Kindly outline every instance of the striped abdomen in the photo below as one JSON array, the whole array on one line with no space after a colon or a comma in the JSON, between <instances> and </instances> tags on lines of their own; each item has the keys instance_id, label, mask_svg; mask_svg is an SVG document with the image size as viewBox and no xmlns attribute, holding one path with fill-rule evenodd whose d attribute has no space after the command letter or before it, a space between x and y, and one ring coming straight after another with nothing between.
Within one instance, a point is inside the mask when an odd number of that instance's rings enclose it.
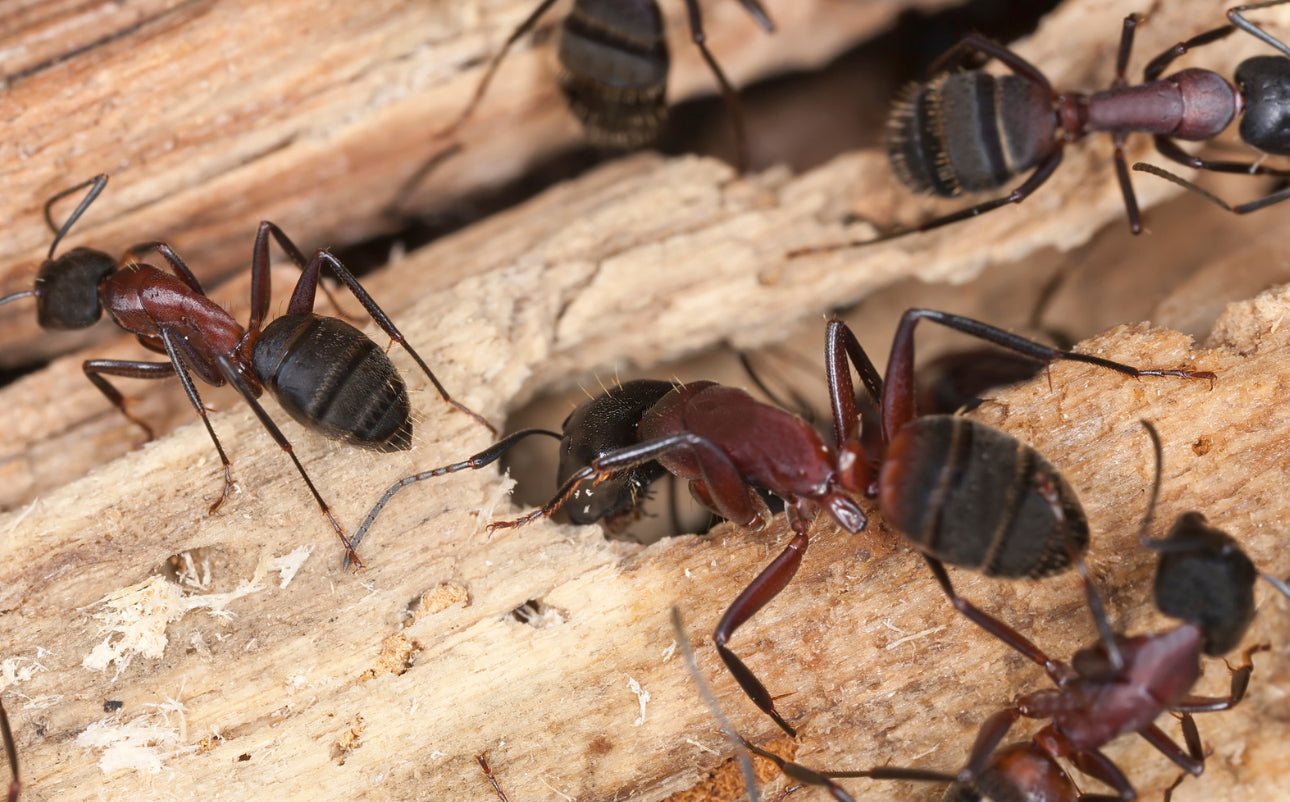
<instances>
[{"instance_id":1,"label":"striped abdomen","mask_svg":"<svg viewBox=\"0 0 1290 802\"><path fill-rule=\"evenodd\" d=\"M1070 563L1066 541L1077 555L1085 552L1089 539L1088 524L1075 494L1052 465L1029 446L992 427L961 417L934 415L917 418L901 429L891 444L881 470L880 508L885 518L920 550L946 563L976 570L991 576L1039 578L1066 569ZM1051 487L1066 523L1060 524L1052 506L1040 488Z\"/></svg>"},{"instance_id":2,"label":"striped abdomen","mask_svg":"<svg viewBox=\"0 0 1290 802\"><path fill-rule=\"evenodd\" d=\"M997 189L1015 176L1033 168L1056 147L1057 115L1048 92L1040 85L1014 75L995 76L978 70L944 74L924 84L912 85L896 103L888 120L886 143L889 160L898 178L914 191L948 197Z\"/></svg>"},{"instance_id":3,"label":"striped abdomen","mask_svg":"<svg viewBox=\"0 0 1290 802\"><path fill-rule=\"evenodd\" d=\"M330 438L381 451L405 450L411 446L410 406L404 382L386 353L359 330L341 320L310 314L294 314L280 317L267 326L255 344L253 359L255 373L287 412L301 424Z\"/></svg>"},{"instance_id":4,"label":"striped abdomen","mask_svg":"<svg viewBox=\"0 0 1290 802\"><path fill-rule=\"evenodd\" d=\"M564 21L557 53L562 70L558 81L572 112L583 122L589 139L594 145L630 149L654 141L667 117L666 88L669 60L660 11L654 0L578 0Z\"/></svg>"}]
</instances>

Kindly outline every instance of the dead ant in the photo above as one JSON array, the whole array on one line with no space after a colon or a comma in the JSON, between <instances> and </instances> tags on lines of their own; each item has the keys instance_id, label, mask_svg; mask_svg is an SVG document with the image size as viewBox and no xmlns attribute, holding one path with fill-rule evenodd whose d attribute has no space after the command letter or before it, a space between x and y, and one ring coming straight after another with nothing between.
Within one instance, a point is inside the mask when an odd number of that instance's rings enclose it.
<instances>
[{"instance_id":1,"label":"dead ant","mask_svg":"<svg viewBox=\"0 0 1290 802\"><path fill-rule=\"evenodd\" d=\"M1290 84L1290 61L1279 56L1248 59L1236 71L1237 89L1212 69L1191 68L1160 78L1168 66L1188 50L1223 39L1239 27L1286 52L1290 50L1235 14L1232 24L1200 35L1165 51L1146 65L1143 83L1130 85L1125 76L1136 27L1146 18L1134 13L1124 19L1114 79L1109 89L1094 93L1056 92L1042 72L1008 47L971 34L935 62L929 82L912 86L892 110L887 129L887 155L899 180L915 192L948 197L994 190L1026 171L1030 175L1010 193L919 224L882 233L874 238L795 249L789 258L871 244L952 224L1025 200L1049 178L1060 164L1065 145L1098 131L1112 134L1115 167L1132 233L1141 233L1141 217L1122 150L1131 132L1153 133L1156 150L1167 158L1189 166L1218 171L1283 176L1290 173L1255 163L1207 162L1185 153L1176 141L1207 141L1219 135L1244 111L1239 133L1245 142L1267 153L1290 153L1282 123L1285 90ZM950 71L972 53L1002 62L1013 74L996 77L980 68ZM1280 192L1244 210L1251 211L1288 195ZM1289 0L1273 0L1233 10L1279 5ZM1134 168L1170 176L1146 164Z\"/></svg>"},{"instance_id":2,"label":"dead ant","mask_svg":"<svg viewBox=\"0 0 1290 802\"><path fill-rule=\"evenodd\" d=\"M251 317L245 329L218 305L209 300L193 272L165 242L149 242L130 248L119 262L103 252L81 246L55 258L58 244L107 184L107 175L101 175L52 196L44 207L45 220L56 236L31 290L0 298L0 304L34 295L40 324L45 329L84 329L98 320L105 308L118 326L135 335L144 348L169 356L167 363L90 359L82 366L87 377L122 413L152 437L152 428L129 412L125 397L104 377L113 376L146 379L178 377L216 447L224 469L223 493L209 508L213 514L227 498L232 486L231 465L212 427L189 371L213 386L233 385L294 465L345 548L348 558L358 562L351 544L286 439L257 400L266 387L295 420L329 438L381 451L404 450L411 445L410 407L404 382L383 349L347 322L312 313L322 267L329 266L386 334L404 347L446 401L492 431L487 421L451 398L429 368L358 281L331 253L320 249L310 261L276 225L263 221L257 234L252 259ZM269 246L270 235L302 271L285 314L263 326L270 305ZM50 209L55 202L88 186L89 191L61 228L53 223ZM137 261L147 251L154 251L166 261L173 274Z\"/></svg>"},{"instance_id":3,"label":"dead ant","mask_svg":"<svg viewBox=\"0 0 1290 802\"><path fill-rule=\"evenodd\" d=\"M1290 156L1290 139L1286 134L1286 96L1290 80L1290 47L1245 18L1241 12L1284 4L1287 0L1271 0L1232 8L1226 13L1231 24L1199 35L1176 45L1160 57L1165 63L1193 49L1223 38L1239 28L1271 46L1284 55L1253 57L1241 63L1235 72L1235 82L1245 110L1239 129L1240 139L1267 154ZM1217 172L1270 175L1285 178L1290 172L1264 167L1261 158L1252 162L1210 161L1185 153L1165 137L1157 136L1157 149L1168 158L1192 168ZM1290 188L1284 188L1256 200L1233 206L1181 177L1153 165L1139 162L1133 165L1134 170L1162 177L1195 193L1233 214L1246 214L1290 198Z\"/></svg>"},{"instance_id":4,"label":"dead ant","mask_svg":"<svg viewBox=\"0 0 1290 802\"><path fill-rule=\"evenodd\" d=\"M661 13L656 0L575 0L571 11L562 21L558 49L560 88L572 112L583 123L591 144L629 150L655 141L667 117L666 89L669 60ZM685 0L691 37L720 86L732 119L740 168L747 164L747 144L744 122L737 95L708 48L698 0ZM492 58L468 105L454 122L437 134L436 138L452 137L474 113L504 57L516 41L534 28L539 19L553 7L555 0L542 0L530 15L513 31L499 52ZM759 0L736 0L766 32L774 32L774 26Z\"/></svg>"}]
</instances>

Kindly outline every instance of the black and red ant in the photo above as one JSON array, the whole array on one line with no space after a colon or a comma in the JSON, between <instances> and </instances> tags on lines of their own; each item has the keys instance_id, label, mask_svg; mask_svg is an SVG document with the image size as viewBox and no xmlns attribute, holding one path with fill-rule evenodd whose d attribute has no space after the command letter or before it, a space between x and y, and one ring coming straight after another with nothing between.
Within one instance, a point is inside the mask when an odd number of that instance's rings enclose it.
<instances>
[{"instance_id":1,"label":"black and red ant","mask_svg":"<svg viewBox=\"0 0 1290 802\"><path fill-rule=\"evenodd\" d=\"M1129 84L1125 76L1136 27L1145 17L1132 13L1124 19L1112 87L1092 94L1055 91L1042 72L1011 49L975 34L965 38L936 62L933 79L914 87L895 105L888 122L887 153L898 179L916 192L947 197L995 190L1023 172L1030 175L1010 193L919 224L886 232L872 238L792 250L790 258L866 245L937 228L984 214L1003 206L1022 202L1050 178L1061 162L1064 146L1097 131L1112 134L1115 167L1132 233L1141 233L1141 217L1123 151L1130 132L1152 133L1158 153L1193 168L1288 177L1289 172L1254 163L1208 162L1186 154L1176 141L1206 141L1216 137L1244 112L1239 131L1242 140L1265 153L1290 154L1290 139L1284 131L1285 95L1290 88L1290 60L1280 56L1246 59L1235 72L1239 90L1215 71L1191 67L1162 78L1170 64L1189 50L1224 38L1240 27L1288 54L1288 48L1233 13L1233 24L1200 35L1167 50L1147 63L1142 84ZM996 77L980 68L950 71L973 54L1002 62L1013 74ZM1246 212L1288 196L1284 191L1247 206ZM1282 4L1290 0L1273 0L1233 9L1241 10ZM1134 168L1163 173L1144 164Z\"/></svg>"},{"instance_id":2,"label":"black and red ant","mask_svg":"<svg viewBox=\"0 0 1290 802\"><path fill-rule=\"evenodd\" d=\"M222 495L209 507L212 514L227 498L232 487L230 463L212 427L189 371L212 386L233 385L294 465L345 548L348 559L357 560L350 541L310 479L288 441L257 400L266 387L295 420L329 438L380 451L403 450L411 446L412 427L406 385L384 350L359 330L341 320L312 313L322 267L330 267L390 339L403 345L446 402L493 431L485 420L452 398L429 368L359 282L331 253L321 249L309 260L275 224L262 222L256 237L252 261L251 317L245 329L206 295L196 277L168 244L153 241L130 248L119 262L103 252L80 246L55 258L56 247L107 184L107 175L101 175L56 194L44 205L45 220L56 236L31 290L0 298L0 304L34 295L40 325L47 329L78 329L93 325L106 310L118 326L134 334L145 348L168 356L166 363L96 359L83 362L85 375L122 413L152 437L152 428L129 412L125 397L108 381L107 376L147 379L178 377L217 449L225 471ZM302 271L285 314L264 325L270 306L269 246L271 236ZM53 223L51 208L55 202L88 186L89 191L61 228ZM172 273L136 261L151 250L164 258Z\"/></svg>"},{"instance_id":3,"label":"black and red ant","mask_svg":"<svg viewBox=\"0 0 1290 802\"><path fill-rule=\"evenodd\" d=\"M656 140L667 117L666 90L669 60L662 15L656 0L576 0L562 23L557 55L560 64L559 85L573 114L582 122L592 145L624 149L640 147ZM747 143L742 113L734 90L708 48L698 0L684 0L692 39L718 83L730 112L736 138L738 165L747 164ZM530 31L556 0L543 0L511 34L499 52L492 58L468 105L454 122L435 136L445 138L454 135L474 113L504 57L518 39ZM736 0L766 32L774 32L774 26L759 0Z\"/></svg>"},{"instance_id":4,"label":"black and red ant","mask_svg":"<svg viewBox=\"0 0 1290 802\"><path fill-rule=\"evenodd\" d=\"M967 763L955 774L920 769L883 767L860 771L820 772L790 762L748 743L749 749L775 762L789 777L802 783L827 787L839 802L850 802L851 797L832 780L850 777L954 783L944 799L1025 799L1034 802L1133 800L1137 794L1123 772L1099 750L1119 735L1136 733L1185 771L1164 794L1167 801L1184 776L1201 774L1206 754L1191 714L1230 709L1243 699L1253 670L1251 655L1270 649L1265 643L1246 648L1241 665L1234 669L1226 697L1199 697L1189 693L1200 676L1200 655L1223 655L1241 642L1254 615L1253 588L1258 573L1234 539L1206 524L1197 512L1182 515L1162 541L1146 536L1159 494L1162 451L1158 434L1149 422L1144 421L1155 451L1157 471L1141 535L1142 544L1159 552L1154 597L1158 610L1183 622L1163 632L1131 637L1121 634L1076 653L1069 664L1053 659L1011 627L956 595L943 568L933 562L934 574L960 613L1045 670L1057 688L1020 695L1011 706L991 716L981 727ZM1056 760L1068 759L1078 770L1115 788L1116 795L1082 794ZM1022 717L1051 720L1031 741L1000 747L1010 728ZM1186 751L1152 722L1165 710L1180 716ZM1102 631L1110 631L1091 580L1083 579L1090 608ZM1263 574L1281 592L1290 595L1284 584Z\"/></svg>"},{"instance_id":5,"label":"black and red ant","mask_svg":"<svg viewBox=\"0 0 1290 802\"><path fill-rule=\"evenodd\" d=\"M838 320L830 324L826 356L835 441L831 448L801 417L756 399L742 390L705 381L670 387L652 404L621 407L631 414L604 422L611 439L632 438L571 473L548 502L520 519L490 523L490 529L518 526L549 515L578 499L595 499L597 484L620 488L624 476L653 462L690 484L692 494L714 513L745 529L760 529L769 517L758 489L783 498L794 538L786 548L731 604L713 634L720 655L749 697L790 735L794 729L780 716L767 689L726 645L737 629L791 582L808 544L808 531L822 509L849 532L861 532L868 518L852 495L876 495L885 518L932 559L975 568L989 575L1039 577L1062 570L1072 562L1067 543L1081 553L1088 542L1088 527L1072 490L1037 452L998 430L970 420L948 416L918 417L913 400L913 330L924 318L1044 362L1071 360L1104 367L1134 377L1167 375L1212 380L1212 374L1191 371L1142 370L1091 355L1049 348L972 319L916 308L905 312L894 341L885 384L849 329ZM860 441L858 408L848 365L849 357L871 398L881 398L881 452L867 455ZM401 487L427 477L488 464L521 431L474 458L397 482L373 513ZM613 489L606 498L621 498L621 489Z\"/></svg>"}]
</instances>

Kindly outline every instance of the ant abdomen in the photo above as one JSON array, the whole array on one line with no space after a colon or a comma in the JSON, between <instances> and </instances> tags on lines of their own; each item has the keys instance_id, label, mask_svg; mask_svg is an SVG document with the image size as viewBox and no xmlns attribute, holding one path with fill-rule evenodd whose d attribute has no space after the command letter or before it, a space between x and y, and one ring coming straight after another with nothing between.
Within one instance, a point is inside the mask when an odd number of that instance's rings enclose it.
<instances>
[{"instance_id":1,"label":"ant abdomen","mask_svg":"<svg viewBox=\"0 0 1290 802\"><path fill-rule=\"evenodd\" d=\"M275 318L264 330L254 345L253 366L257 376L294 420L332 439L379 451L407 450L411 445L412 428L408 395L402 378L386 353L361 331L341 320L303 312Z\"/></svg>"},{"instance_id":2,"label":"ant abdomen","mask_svg":"<svg viewBox=\"0 0 1290 802\"><path fill-rule=\"evenodd\" d=\"M669 58L660 10L654 0L578 0L564 21L557 53L561 67L559 84L572 112L581 120L593 145L626 149L637 148L656 139L667 117L666 92Z\"/></svg>"},{"instance_id":3,"label":"ant abdomen","mask_svg":"<svg viewBox=\"0 0 1290 802\"><path fill-rule=\"evenodd\" d=\"M1075 494L1056 469L1033 448L988 425L956 416L933 415L917 418L904 426L891 443L881 467L879 500L884 518L923 552L942 562L1005 578L1041 578L1067 569L1073 556L1083 554L1089 542L1088 523ZM1057 519L1056 507L1064 520Z\"/></svg>"},{"instance_id":4,"label":"ant abdomen","mask_svg":"<svg viewBox=\"0 0 1290 802\"><path fill-rule=\"evenodd\" d=\"M1057 119L1050 96L1042 85L1015 75L995 76L979 70L945 74L925 84L911 85L893 108L887 124L886 147L890 163L899 180L914 191L946 197L988 191L999 187L1015 176L1036 167L1055 147Z\"/></svg>"},{"instance_id":5,"label":"ant abdomen","mask_svg":"<svg viewBox=\"0 0 1290 802\"><path fill-rule=\"evenodd\" d=\"M1075 802L1080 794L1074 783L1054 758L1035 741L1007 745L996 750L985 767L970 785L955 782L946 790L940 802Z\"/></svg>"}]
</instances>

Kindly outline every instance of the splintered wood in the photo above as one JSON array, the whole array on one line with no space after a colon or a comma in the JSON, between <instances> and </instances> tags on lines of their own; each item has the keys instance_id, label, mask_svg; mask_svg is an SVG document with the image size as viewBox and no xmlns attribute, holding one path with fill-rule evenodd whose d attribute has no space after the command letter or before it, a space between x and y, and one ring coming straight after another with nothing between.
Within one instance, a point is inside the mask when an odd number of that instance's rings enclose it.
<instances>
[{"instance_id":1,"label":"splintered wood","mask_svg":"<svg viewBox=\"0 0 1290 802\"><path fill-rule=\"evenodd\" d=\"M339 570L341 553L289 467L248 414L217 414L217 427L239 446L239 493L214 517L202 512L218 481L204 433L194 427L145 447L1 520L6 558L0 566L0 603L11 644L3 668L29 798L278 796L305 799L324 786L334 795L385 798L485 798L487 785L473 758L482 751L516 799L658 799L697 784L730 754L676 654L667 611L678 604L721 703L746 735L761 742L777 735L721 668L707 636L730 599L788 540L782 521L756 535L729 528L641 547L606 541L600 530L541 523L488 535L485 523L512 514L494 470L460 474L415 487L396 498L362 547L369 567L357 576ZM1084 351L1133 364L1213 370L1219 381L1134 380L1084 365L1058 364L1037 380L991 399L977 414L1035 445L1058 465L1083 499L1095 535L1089 561L1118 625L1134 633L1164 625L1148 612L1151 560L1135 542L1154 468L1140 418L1154 421L1165 441L1164 485L1156 529L1194 508L1237 537L1264 571L1290 574L1281 528L1290 504L1283 491L1290 425L1278 402L1290 380L1290 292L1278 291L1230 308L1203 349L1178 334L1141 325L1121 327L1080 345ZM954 615L921 562L875 514L866 532L851 537L820 521L801 572L790 588L739 633L734 645L767 682L802 733L797 760L837 768L916 764L948 770L960 765L979 722L1018 693L1044 686L1042 672ZM1287 603L1259 588L1260 613L1248 642L1269 642L1273 653L1257 656L1252 692L1236 711L1200 717L1210 757L1204 777L1184 783L1177 799L1283 798L1288 725ZM365 455L336 445L309 463L345 520L355 520L375 494L400 473L462 456L488 440L480 427L431 403L411 455ZM1040 584L987 581L959 572L962 593L1028 633L1055 655L1066 656L1094 636L1077 582L1069 575ZM1108 749L1145 797L1157 795L1176 773L1170 763L1131 737ZM473 383L504 396L521 383L482 355L468 367ZM494 351L486 317L474 310L456 322L466 338ZM926 787L889 785L871 791L887 798L931 798ZM1210 661L1204 690L1217 693L1227 682L1222 663ZM542 615L512 614L531 601Z\"/></svg>"}]
</instances>

